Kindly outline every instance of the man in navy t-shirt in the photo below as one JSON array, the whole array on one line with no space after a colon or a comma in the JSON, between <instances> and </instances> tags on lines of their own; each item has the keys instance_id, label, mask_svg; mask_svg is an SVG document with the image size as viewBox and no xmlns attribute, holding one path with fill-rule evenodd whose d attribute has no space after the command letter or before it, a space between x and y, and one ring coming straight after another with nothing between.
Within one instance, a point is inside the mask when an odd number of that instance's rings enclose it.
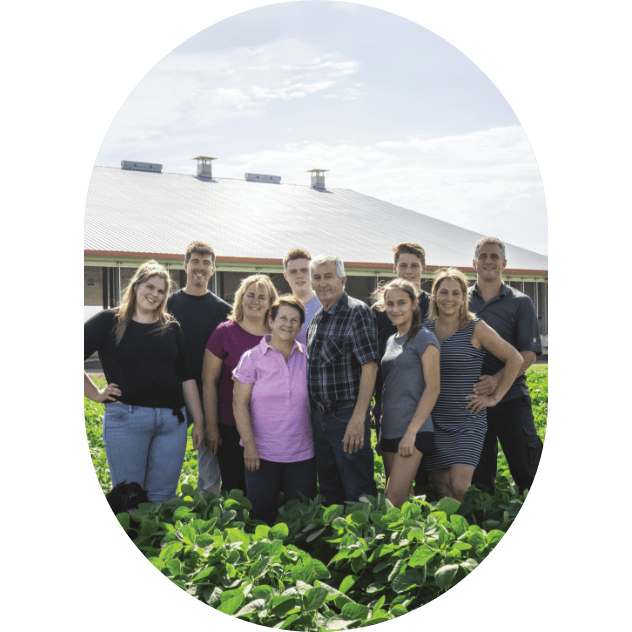
<instances>
[{"instance_id":1,"label":"man in navy t-shirt","mask_svg":"<svg viewBox=\"0 0 632 632\"><path fill-rule=\"evenodd\" d=\"M501 401L494 407L487 409L488 428L480 460L473 476L472 483L485 484L492 492L495 487L497 467L498 441L500 441L512 475L521 492L531 487L540 459L542 444L535 427L525 372L542 352L538 323L533 304L529 297L504 283L501 275L507 265L504 243L493 237L486 237L477 242L473 266L477 273L477 281L469 290L469 309L473 312L520 352L524 361L517 378ZM505 365L489 352L485 355L481 376L473 391L478 394L491 394L497 385L498 375Z\"/></svg>"},{"instance_id":2,"label":"man in navy t-shirt","mask_svg":"<svg viewBox=\"0 0 632 632\"><path fill-rule=\"evenodd\" d=\"M208 290L208 283L215 271L215 254L213 248L205 242L195 241L187 247L184 266L187 276L187 285L169 296L167 310L172 313L181 326L189 359L198 387L202 402L202 366L205 347L211 334L218 325L226 320L232 308L229 304ZM221 487L221 480L218 460L216 455L218 444L218 437L209 437L205 429L205 439L198 451L198 490L219 495Z\"/></svg>"}]
</instances>

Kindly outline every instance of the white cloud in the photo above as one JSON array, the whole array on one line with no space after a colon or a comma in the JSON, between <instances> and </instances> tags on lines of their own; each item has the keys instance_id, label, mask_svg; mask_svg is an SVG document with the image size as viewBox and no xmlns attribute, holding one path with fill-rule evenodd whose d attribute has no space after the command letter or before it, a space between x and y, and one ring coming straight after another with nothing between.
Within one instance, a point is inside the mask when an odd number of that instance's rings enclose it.
<instances>
[{"instance_id":1,"label":"white cloud","mask_svg":"<svg viewBox=\"0 0 632 632\"><path fill-rule=\"evenodd\" d=\"M217 177L241 177L244 172L261 170L283 176L282 182L308 185L309 181L304 171L310 168L325 168L331 170L326 175L327 186L333 188L347 188L483 233L492 234L516 245L546 253L546 210L540 174L530 145L521 127L511 126L466 134L430 139L413 138L362 145L347 143L335 145L301 142L278 146L273 149L224 159L217 171Z\"/></svg>"},{"instance_id":2,"label":"white cloud","mask_svg":"<svg viewBox=\"0 0 632 632\"><path fill-rule=\"evenodd\" d=\"M239 47L207 53L190 53L170 54L158 63L138 85L121 107L104 140L98 159L103 164L111 154L125 152L127 147L150 149L154 139L206 132L221 128L222 124L231 120L261 116L270 102L302 99L314 95L334 94L336 90L345 89L345 82L361 67L357 61L346 59L339 53L315 54L311 46L295 40L278 40L257 48ZM288 58L293 60L291 65L285 64ZM348 93L343 93L344 98L350 98Z\"/></svg>"}]
</instances>

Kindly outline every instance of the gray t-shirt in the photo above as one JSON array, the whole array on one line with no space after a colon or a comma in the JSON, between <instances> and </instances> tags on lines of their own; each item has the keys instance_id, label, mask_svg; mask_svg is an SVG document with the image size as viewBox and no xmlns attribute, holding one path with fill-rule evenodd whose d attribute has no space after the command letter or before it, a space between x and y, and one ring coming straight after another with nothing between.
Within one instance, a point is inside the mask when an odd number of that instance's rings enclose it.
<instances>
[{"instance_id":1,"label":"gray t-shirt","mask_svg":"<svg viewBox=\"0 0 632 632\"><path fill-rule=\"evenodd\" d=\"M429 344L434 344L440 351L440 344L435 335L423 326L411 341L403 348L406 335L398 337L394 335L388 339L384 356L381 361L383 381L381 429L383 438L396 440L404 435L421 399L425 386L421 357ZM431 432L433 428L430 414L419 431Z\"/></svg>"}]
</instances>

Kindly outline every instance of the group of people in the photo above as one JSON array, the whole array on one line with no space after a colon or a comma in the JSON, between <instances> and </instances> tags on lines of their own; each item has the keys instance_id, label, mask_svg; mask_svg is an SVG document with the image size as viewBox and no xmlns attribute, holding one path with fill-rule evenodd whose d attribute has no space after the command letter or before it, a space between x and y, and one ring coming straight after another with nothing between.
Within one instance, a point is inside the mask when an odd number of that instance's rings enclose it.
<instances>
[{"instance_id":1,"label":"group of people","mask_svg":"<svg viewBox=\"0 0 632 632\"><path fill-rule=\"evenodd\" d=\"M521 491L531 487L543 446L536 432L524 373L541 351L537 319L530 299L501 280L506 264L504 243L488 236L476 243L473 264L478 279L470 289L465 274L451 267L435 273L431 294L421 289L426 253L418 243L402 243L393 248L395 278L374 292L372 307L346 294L344 262L333 254L313 258L303 249L293 249L283 258L284 275L293 293L280 296L268 275L256 274L241 280L232 307L207 289L215 268L215 254L211 245L196 240L185 252L186 286L172 294L170 273L155 261L147 261L135 273L116 308L100 312L85 323L85 359L97 351L108 386L100 390L84 371L84 395L105 405L103 435L113 486L122 481L141 483L151 501L163 501L175 495L186 447L188 425L192 424L193 449L198 451L198 488L203 494L242 489L252 504L251 517L272 524L278 517L279 491L285 500L321 495L326 505L358 500L364 494L376 496L371 430L373 419L386 475L386 498L399 507L429 475L438 494L459 499L472 482L495 487L498 439L502 446L512 474Z\"/></svg>"}]
</instances>

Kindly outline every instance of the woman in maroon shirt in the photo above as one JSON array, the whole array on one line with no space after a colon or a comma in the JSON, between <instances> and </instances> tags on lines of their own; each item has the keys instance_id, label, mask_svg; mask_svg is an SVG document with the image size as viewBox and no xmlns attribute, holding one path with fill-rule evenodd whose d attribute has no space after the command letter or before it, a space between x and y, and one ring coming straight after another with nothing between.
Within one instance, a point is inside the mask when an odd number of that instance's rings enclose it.
<instances>
[{"instance_id":1,"label":"woman in maroon shirt","mask_svg":"<svg viewBox=\"0 0 632 632\"><path fill-rule=\"evenodd\" d=\"M205 441L207 448L218 456L222 481L222 490L240 489L246 493L243 448L239 445L240 437L236 427L232 406L233 402L233 385L232 374L244 352L256 346L264 335L270 332L268 321L271 306L277 298L276 289L267 275L260 274L248 277L242 281L236 293L232 311L227 322L220 324L211 335L206 347L202 372L204 407L206 414L206 436Z\"/></svg>"}]
</instances>

